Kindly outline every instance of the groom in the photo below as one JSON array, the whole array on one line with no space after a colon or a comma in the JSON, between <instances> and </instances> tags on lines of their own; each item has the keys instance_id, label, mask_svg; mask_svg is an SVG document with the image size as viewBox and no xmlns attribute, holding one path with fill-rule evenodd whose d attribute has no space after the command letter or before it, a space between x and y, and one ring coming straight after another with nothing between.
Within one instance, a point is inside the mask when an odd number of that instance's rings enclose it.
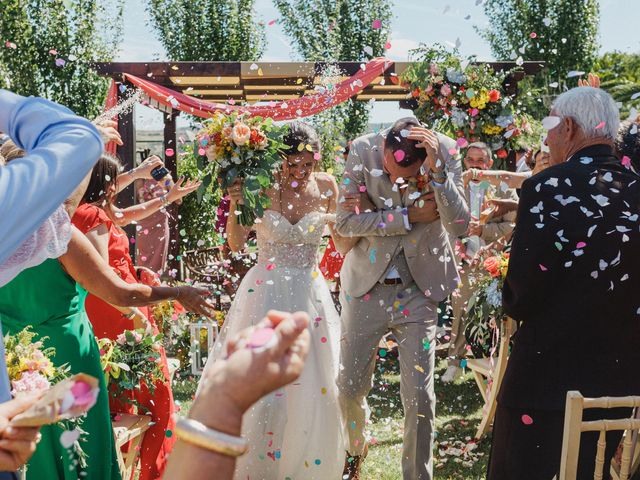
<instances>
[{"instance_id":1,"label":"groom","mask_svg":"<svg viewBox=\"0 0 640 480\"><path fill-rule=\"evenodd\" d=\"M470 216L464 193L460 161L451 156L457 146L452 139L424 128L412 117L397 121L390 129L358 138L352 143L341 188L341 196L348 200L365 192L376 209L362 212L349 211L338 204L337 230L340 235L361 238L345 259L341 273L342 327L340 369L338 380L342 408L350 437L344 478L357 479L367 448L364 430L367 411L366 397L372 386L377 347L381 338L390 330L398 342L401 376L401 391L405 420L402 468L404 480L431 480L435 405L434 383L435 337L438 304L456 288L459 279L448 235L460 236L466 233Z\"/></svg>"}]
</instances>

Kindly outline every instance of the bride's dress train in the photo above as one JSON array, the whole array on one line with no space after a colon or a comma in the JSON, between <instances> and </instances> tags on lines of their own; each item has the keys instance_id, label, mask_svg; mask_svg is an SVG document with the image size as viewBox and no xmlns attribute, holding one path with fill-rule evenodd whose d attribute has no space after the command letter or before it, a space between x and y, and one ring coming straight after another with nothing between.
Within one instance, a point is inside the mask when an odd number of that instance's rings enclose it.
<instances>
[{"instance_id":1,"label":"bride's dress train","mask_svg":"<svg viewBox=\"0 0 640 480\"><path fill-rule=\"evenodd\" d=\"M346 446L346 434L341 417L335 380L337 373L339 354L339 317L335 309L328 287L317 267L317 255L324 227L335 216L318 212L311 212L293 225L279 212L267 210L261 222L255 225L258 242L258 263L247 274L239 287L223 328L205 369L224 353L226 340L241 330L260 321L270 309L307 312L310 317L311 346L303 372L298 381L263 398L246 413L243 422L243 437L249 441L249 452L238 459L235 480L339 480L342 475Z\"/></svg>"}]
</instances>

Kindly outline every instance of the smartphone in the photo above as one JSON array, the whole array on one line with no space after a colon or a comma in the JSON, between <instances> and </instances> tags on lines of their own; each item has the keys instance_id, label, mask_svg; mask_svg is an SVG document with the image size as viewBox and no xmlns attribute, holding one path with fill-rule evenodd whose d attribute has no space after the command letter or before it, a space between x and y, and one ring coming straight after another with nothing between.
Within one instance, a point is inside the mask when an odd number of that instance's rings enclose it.
<instances>
[{"instance_id":1,"label":"smartphone","mask_svg":"<svg viewBox=\"0 0 640 480\"><path fill-rule=\"evenodd\" d=\"M151 171L151 176L152 176L154 180L159 181L169 174L169 170L165 167L164 166L160 166L155 168Z\"/></svg>"}]
</instances>

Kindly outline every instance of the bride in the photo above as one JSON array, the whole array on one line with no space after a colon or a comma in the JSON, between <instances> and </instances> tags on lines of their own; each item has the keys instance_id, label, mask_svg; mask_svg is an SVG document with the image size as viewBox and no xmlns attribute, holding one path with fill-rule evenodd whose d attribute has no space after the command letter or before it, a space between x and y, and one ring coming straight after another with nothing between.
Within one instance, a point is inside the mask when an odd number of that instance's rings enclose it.
<instances>
[{"instance_id":1,"label":"bride","mask_svg":"<svg viewBox=\"0 0 640 480\"><path fill-rule=\"evenodd\" d=\"M350 249L352 240L337 237L333 228L338 194L337 182L331 175L316 171L320 150L320 141L314 129L306 124L297 122L292 124L283 142L289 146L275 185L267 192L272 205L252 228L257 232L258 261L241 282L222 331L208 360L207 367L226 353L226 340L246 327L258 323L270 309L307 312L312 320L310 327L311 346L304 370L298 382L273 393L256 403L243 418L243 435L249 442L250 450L237 461L235 480L304 480L309 479L330 480L341 479L346 448L345 429L341 416L335 383L339 358L339 319L327 286L317 267L317 258L324 228L328 225L337 248L342 251ZM231 210L227 223L227 239L231 250L238 251L244 247L250 229L239 225L233 213L235 204L242 202L241 183L237 182L229 190Z\"/></svg>"}]
</instances>

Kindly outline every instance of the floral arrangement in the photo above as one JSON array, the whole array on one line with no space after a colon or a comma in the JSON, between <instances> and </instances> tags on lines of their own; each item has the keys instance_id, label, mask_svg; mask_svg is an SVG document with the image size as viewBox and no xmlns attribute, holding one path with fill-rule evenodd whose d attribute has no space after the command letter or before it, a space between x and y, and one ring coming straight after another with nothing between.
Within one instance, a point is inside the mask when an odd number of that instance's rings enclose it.
<instances>
[{"instance_id":1,"label":"floral arrangement","mask_svg":"<svg viewBox=\"0 0 640 480\"><path fill-rule=\"evenodd\" d=\"M535 136L534 127L530 116L516 109L512 97L506 94L503 87L503 82L509 72L496 72L488 64L475 64L473 56L463 61L458 55L457 50L451 52L439 45L432 47L422 46L411 52L417 61L403 73L402 78L411 88L411 96L417 101L418 107L415 112L418 118L435 129L456 139L459 148L465 148L471 143L478 141L486 142L499 158L506 158L510 150L531 141Z\"/></svg>"},{"instance_id":2,"label":"floral arrangement","mask_svg":"<svg viewBox=\"0 0 640 480\"><path fill-rule=\"evenodd\" d=\"M494 344L492 338L498 324L503 317L502 290L509 263L509 253L502 252L486 259L483 264L483 270L471 276L471 285L474 291L467 305L467 326L464 332L475 356L488 356Z\"/></svg>"},{"instance_id":3,"label":"floral arrangement","mask_svg":"<svg viewBox=\"0 0 640 480\"><path fill-rule=\"evenodd\" d=\"M187 313L175 314L167 301L154 307L153 312L157 322L163 325L162 331L164 344L167 355L178 359L182 368L189 370L192 349L199 347L201 351L206 351L208 343L206 330L201 329L199 335L198 343L192 344L191 333L189 327L189 323L201 323L214 321L220 329L225 321L226 315L224 311L216 310L212 320L203 318L191 319Z\"/></svg>"},{"instance_id":4,"label":"floral arrangement","mask_svg":"<svg viewBox=\"0 0 640 480\"><path fill-rule=\"evenodd\" d=\"M43 342L49 337L43 337L38 341L34 341L36 334L28 327L13 335L7 334L4 338L6 362L13 395L18 393L43 391L48 389L54 384L67 377L69 369L66 365L55 367L50 359L55 356L55 348L43 348Z\"/></svg>"},{"instance_id":5,"label":"floral arrangement","mask_svg":"<svg viewBox=\"0 0 640 480\"><path fill-rule=\"evenodd\" d=\"M251 117L246 114L235 112L228 114L217 112L213 118L205 122L204 127L197 135L197 151L200 156L205 155L215 172L208 172L208 181L203 181L205 189L213 176L219 178L223 189L227 189L238 178L243 180L242 192L244 200L244 205L238 205L239 213L237 220L241 225L250 226L254 224L256 219L262 217L265 209L269 207L270 203L265 191L275 183L274 175L282 161L281 151L287 146L281 142L287 127L275 125L271 118Z\"/></svg>"},{"instance_id":6,"label":"floral arrangement","mask_svg":"<svg viewBox=\"0 0 640 480\"><path fill-rule=\"evenodd\" d=\"M100 350L102 366L111 396L140 407L131 396L130 392L136 389L140 389L143 383L153 396L156 383L165 379L161 366L161 360L162 334L154 335L145 334L144 330L126 330L117 337L116 342L106 338L97 339Z\"/></svg>"},{"instance_id":7,"label":"floral arrangement","mask_svg":"<svg viewBox=\"0 0 640 480\"><path fill-rule=\"evenodd\" d=\"M54 395L57 387L63 387L62 383L73 382L66 391L57 412L47 408L44 417L48 418L43 421L43 411L33 408L14 418L16 425L41 425L55 422L64 430L60 440L71 456L82 468L86 468L86 455L82 448L81 435L85 433L82 429L83 417L79 415L89 410L96 402L98 389L83 380L82 374L69 378L70 369L67 364L55 366L50 358L55 357L56 350L52 347L44 348L44 343L49 337L42 337L35 342L36 333L28 327L17 333L4 335L6 365L14 396L24 393L41 392L48 392L42 400L46 400L49 396Z\"/></svg>"}]
</instances>

